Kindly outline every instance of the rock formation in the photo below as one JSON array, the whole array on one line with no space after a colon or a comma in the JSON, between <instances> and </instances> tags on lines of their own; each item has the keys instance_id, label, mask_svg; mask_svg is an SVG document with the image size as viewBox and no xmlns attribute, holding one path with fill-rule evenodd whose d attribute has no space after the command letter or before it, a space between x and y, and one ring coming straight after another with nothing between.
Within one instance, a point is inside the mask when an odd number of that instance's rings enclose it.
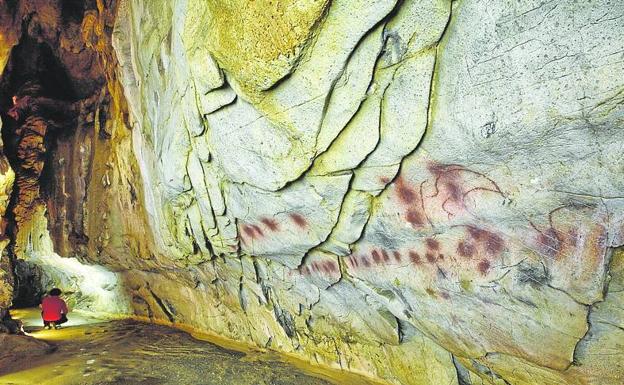
<instances>
[{"instance_id":1,"label":"rock formation","mask_svg":"<svg viewBox=\"0 0 624 385\"><path fill-rule=\"evenodd\" d=\"M37 187L45 191L28 224L17 226L12 245L17 257L41 266L49 281L64 285L93 310L132 314L182 324L328 366L362 373L395 384L537 384L620 385L624 374L624 253L624 165L622 160L624 103L624 4L610 1L356 0L243 1L197 0L98 0L71 7L58 1L42 0L5 5L0 15L9 15L16 28L0 32L0 64L7 62L1 91L13 93L20 80L15 63L26 55L18 48L34 38L65 73L76 120L51 140L47 171Z\"/></svg>"},{"instance_id":2,"label":"rock formation","mask_svg":"<svg viewBox=\"0 0 624 385\"><path fill-rule=\"evenodd\" d=\"M14 183L15 175L4 153L4 145L0 137L0 234L0 320L4 319L7 315L7 308L12 304L14 280L12 272L13 266L6 249L10 241L8 234L7 227L8 222L5 218ZM2 68L2 56L0 56L0 71ZM0 118L0 131L2 128L2 121Z\"/></svg>"}]
</instances>

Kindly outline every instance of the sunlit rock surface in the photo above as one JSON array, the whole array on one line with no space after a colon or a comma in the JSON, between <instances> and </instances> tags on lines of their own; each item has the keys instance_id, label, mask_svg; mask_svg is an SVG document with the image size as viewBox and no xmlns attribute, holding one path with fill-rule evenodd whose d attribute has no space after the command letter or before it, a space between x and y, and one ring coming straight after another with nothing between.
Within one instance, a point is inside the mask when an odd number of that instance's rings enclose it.
<instances>
[{"instance_id":1,"label":"sunlit rock surface","mask_svg":"<svg viewBox=\"0 0 624 385\"><path fill-rule=\"evenodd\" d=\"M624 244L623 92L624 4L619 2L442 0L368 1L256 1L244 7L240 1L160 1L122 0L87 12L80 26L86 49L99 57L104 98L85 108L79 131L59 141L55 167L61 186L47 206L55 252L114 270L135 314L192 326L261 347L292 354L315 363L358 372L396 384L569 384L622 385L623 368L622 254L617 248ZM82 235L69 243L67 227Z\"/></svg>"}]
</instances>

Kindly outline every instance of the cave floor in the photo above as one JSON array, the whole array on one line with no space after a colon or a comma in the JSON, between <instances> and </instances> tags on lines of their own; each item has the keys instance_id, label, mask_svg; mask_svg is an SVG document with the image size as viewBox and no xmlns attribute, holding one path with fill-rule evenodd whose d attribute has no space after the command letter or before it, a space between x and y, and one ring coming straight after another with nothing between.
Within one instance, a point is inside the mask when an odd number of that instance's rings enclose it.
<instances>
[{"instance_id":1,"label":"cave floor","mask_svg":"<svg viewBox=\"0 0 624 385\"><path fill-rule=\"evenodd\" d=\"M266 355L239 352L223 348L213 344L195 339L185 332L168 327L129 320L105 321L70 312L68 325L59 330L43 330L38 309L26 309L13 312L13 316L22 320L27 334L56 346L54 352L24 359L12 364L11 372L0 376L0 384L37 384L44 385L103 384L162 385L169 384L184 385L188 384L283 385L295 384L302 385L344 383L338 380L327 381L313 376L283 361L267 359Z\"/></svg>"}]
</instances>

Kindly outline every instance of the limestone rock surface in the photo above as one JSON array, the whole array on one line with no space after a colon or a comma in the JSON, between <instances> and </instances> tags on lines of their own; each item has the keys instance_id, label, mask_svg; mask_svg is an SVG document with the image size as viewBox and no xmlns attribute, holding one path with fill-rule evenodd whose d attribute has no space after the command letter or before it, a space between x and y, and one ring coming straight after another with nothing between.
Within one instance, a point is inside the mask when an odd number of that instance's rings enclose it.
<instances>
[{"instance_id":1,"label":"limestone rock surface","mask_svg":"<svg viewBox=\"0 0 624 385\"><path fill-rule=\"evenodd\" d=\"M622 115L622 4L606 2L415 1L300 2L297 9L275 13L283 4L265 7L261 18L246 26L247 11L232 16L229 3L218 11L214 4L188 14L186 2L161 4L127 0L117 20L115 46L135 128L135 155L141 164L144 187L154 197L146 202L153 227L162 240L161 253L188 260L188 278L200 289L184 289L194 302L170 293L182 290L178 278L174 290L151 275L132 278L161 298L175 297L163 310L178 322L188 322L263 346L312 357L317 361L375 375L396 383L425 384L432 377L440 383L530 383L518 371L531 373L532 381L617 385L579 346L592 345L606 333L622 342L618 332L591 321L609 286L613 249L623 244ZM202 31L206 42L202 61L178 31ZM428 370L421 370L398 358L427 356ZM296 20L298 27L267 49L265 45ZM205 303L206 314L191 314L184 309L187 303ZM271 28L255 33L266 17L276 18ZM599 307L617 318L616 305ZM263 42L242 53L256 37ZM208 87L206 79L222 79Z\"/></svg>"},{"instance_id":2,"label":"limestone rock surface","mask_svg":"<svg viewBox=\"0 0 624 385\"><path fill-rule=\"evenodd\" d=\"M66 256L101 272L93 297L119 295L118 311L191 326L319 364L364 374L392 384L621 385L624 338L621 294L624 235L624 96L624 3L616 1L394 0L203 1L197 0L122 0L89 12L91 22L82 24L90 48L101 62L102 96L82 103L78 129L63 139L53 157L60 185L29 231L43 236L31 252L43 264ZM46 220L50 220L53 246L46 239ZM74 231L78 246L62 240Z\"/></svg>"}]
</instances>

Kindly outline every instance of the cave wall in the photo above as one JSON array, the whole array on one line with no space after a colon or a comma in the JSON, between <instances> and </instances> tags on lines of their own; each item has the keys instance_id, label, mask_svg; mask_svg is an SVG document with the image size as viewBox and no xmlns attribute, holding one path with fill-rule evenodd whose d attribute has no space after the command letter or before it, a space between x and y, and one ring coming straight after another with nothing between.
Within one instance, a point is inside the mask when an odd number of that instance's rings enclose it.
<instances>
[{"instance_id":1,"label":"cave wall","mask_svg":"<svg viewBox=\"0 0 624 385\"><path fill-rule=\"evenodd\" d=\"M0 138L0 319L4 318L6 312L12 301L13 296L14 278L12 272L13 264L6 251L8 245L10 240L6 233L6 227L7 223L4 219L9 202L13 186L15 175L2 151L3 146ZM2 127L2 122L0 118L0 130Z\"/></svg>"},{"instance_id":2,"label":"cave wall","mask_svg":"<svg viewBox=\"0 0 624 385\"><path fill-rule=\"evenodd\" d=\"M125 271L136 311L152 317L187 323L239 340L298 355L312 361L362 372L396 383L555 384L618 384L623 374L621 350L605 357L606 342L622 345L622 307L617 292L619 259L612 251L623 243L622 82L622 4L615 2L413 1L154 1L122 0L112 38L130 114L134 151L141 173L149 222L157 250L158 271Z\"/></svg>"},{"instance_id":3,"label":"cave wall","mask_svg":"<svg viewBox=\"0 0 624 385\"><path fill-rule=\"evenodd\" d=\"M18 2L28 13L10 13L18 22L12 32L0 32L0 42L19 43L23 15L34 13L43 26L33 30L51 46L70 75L78 113L74 128L57 138L50 159L45 199L16 240L26 258L45 267L48 281L101 300L88 302L92 311L105 309L188 325L246 343L287 353L311 362L354 371L397 384L574 384L619 385L624 374L623 253L624 209L622 63L624 6L616 2L441 0L301 0L297 1L135 0L86 2L83 11L64 17L59 1ZM92 292L85 277L102 277L94 286L107 290Z\"/></svg>"},{"instance_id":4,"label":"cave wall","mask_svg":"<svg viewBox=\"0 0 624 385\"><path fill-rule=\"evenodd\" d=\"M13 294L14 278L12 272L13 267L8 255L5 251L10 241L6 229L7 223L5 217L11 196L15 175L4 153L4 144L0 137L0 237L0 319L4 318L8 309L12 302ZM5 8L0 7L0 73L3 72L10 55L11 49L15 43L16 39L11 16ZM0 132L3 125L2 118L0 118Z\"/></svg>"}]
</instances>

